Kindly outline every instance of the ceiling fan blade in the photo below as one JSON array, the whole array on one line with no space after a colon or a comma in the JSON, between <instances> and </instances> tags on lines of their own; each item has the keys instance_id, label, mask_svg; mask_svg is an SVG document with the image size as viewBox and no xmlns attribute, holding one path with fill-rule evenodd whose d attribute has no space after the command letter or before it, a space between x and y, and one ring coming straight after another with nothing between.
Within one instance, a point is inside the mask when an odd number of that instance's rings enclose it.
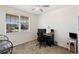
<instances>
[{"instance_id":1,"label":"ceiling fan blade","mask_svg":"<svg viewBox=\"0 0 79 59\"><path fill-rule=\"evenodd\" d=\"M43 7L49 7L51 5L40 5Z\"/></svg>"},{"instance_id":2,"label":"ceiling fan blade","mask_svg":"<svg viewBox=\"0 0 79 59\"><path fill-rule=\"evenodd\" d=\"M41 12L43 12L43 9L40 9Z\"/></svg>"},{"instance_id":3,"label":"ceiling fan blade","mask_svg":"<svg viewBox=\"0 0 79 59\"><path fill-rule=\"evenodd\" d=\"M36 9L34 8L31 10L34 11Z\"/></svg>"},{"instance_id":4,"label":"ceiling fan blade","mask_svg":"<svg viewBox=\"0 0 79 59\"><path fill-rule=\"evenodd\" d=\"M50 7L50 5L34 5L37 7Z\"/></svg>"}]
</instances>

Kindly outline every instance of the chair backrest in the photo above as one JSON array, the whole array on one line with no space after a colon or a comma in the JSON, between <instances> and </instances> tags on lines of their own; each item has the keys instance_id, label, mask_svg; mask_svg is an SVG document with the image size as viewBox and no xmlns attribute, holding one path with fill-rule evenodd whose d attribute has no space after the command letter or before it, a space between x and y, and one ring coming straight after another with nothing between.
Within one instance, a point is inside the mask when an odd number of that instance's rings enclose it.
<instances>
[{"instance_id":1,"label":"chair backrest","mask_svg":"<svg viewBox=\"0 0 79 59\"><path fill-rule=\"evenodd\" d=\"M38 37L42 37L43 35L43 33L39 32L37 33Z\"/></svg>"},{"instance_id":2,"label":"chair backrest","mask_svg":"<svg viewBox=\"0 0 79 59\"><path fill-rule=\"evenodd\" d=\"M37 33L38 37L37 41L38 40L40 42L42 42L46 40L44 35L42 34L44 33Z\"/></svg>"},{"instance_id":3,"label":"chair backrest","mask_svg":"<svg viewBox=\"0 0 79 59\"><path fill-rule=\"evenodd\" d=\"M54 29L51 29L51 32L54 32Z\"/></svg>"}]
</instances>

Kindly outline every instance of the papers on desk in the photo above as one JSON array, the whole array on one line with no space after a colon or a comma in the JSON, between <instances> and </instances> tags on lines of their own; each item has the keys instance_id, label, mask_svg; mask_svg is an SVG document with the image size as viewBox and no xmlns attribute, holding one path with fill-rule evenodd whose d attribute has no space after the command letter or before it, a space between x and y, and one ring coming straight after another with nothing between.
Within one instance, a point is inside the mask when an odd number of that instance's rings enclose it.
<instances>
[{"instance_id":1,"label":"papers on desk","mask_svg":"<svg viewBox=\"0 0 79 59\"><path fill-rule=\"evenodd\" d=\"M45 34L42 35L51 36L55 33L47 33Z\"/></svg>"}]
</instances>

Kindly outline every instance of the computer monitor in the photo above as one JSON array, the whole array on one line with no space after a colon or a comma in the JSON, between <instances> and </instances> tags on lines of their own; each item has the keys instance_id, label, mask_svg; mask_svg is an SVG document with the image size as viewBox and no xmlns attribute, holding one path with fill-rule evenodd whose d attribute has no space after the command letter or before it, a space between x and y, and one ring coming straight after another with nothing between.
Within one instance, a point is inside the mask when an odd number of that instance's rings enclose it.
<instances>
[{"instance_id":1,"label":"computer monitor","mask_svg":"<svg viewBox=\"0 0 79 59\"><path fill-rule=\"evenodd\" d=\"M43 34L46 33L46 29L38 29L38 32L43 33Z\"/></svg>"},{"instance_id":2,"label":"computer monitor","mask_svg":"<svg viewBox=\"0 0 79 59\"><path fill-rule=\"evenodd\" d=\"M71 39L77 39L77 33L71 33L70 31L69 36Z\"/></svg>"}]
</instances>

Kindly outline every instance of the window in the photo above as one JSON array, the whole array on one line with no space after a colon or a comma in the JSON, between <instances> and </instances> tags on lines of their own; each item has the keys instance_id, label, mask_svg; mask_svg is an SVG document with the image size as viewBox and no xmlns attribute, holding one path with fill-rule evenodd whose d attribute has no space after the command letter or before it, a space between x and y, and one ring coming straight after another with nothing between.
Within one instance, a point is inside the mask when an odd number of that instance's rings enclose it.
<instances>
[{"instance_id":1,"label":"window","mask_svg":"<svg viewBox=\"0 0 79 59\"><path fill-rule=\"evenodd\" d=\"M20 32L20 29L22 31L29 30L29 17L22 16L21 15L19 19L19 16L8 14L6 14L6 33L16 32Z\"/></svg>"},{"instance_id":2,"label":"window","mask_svg":"<svg viewBox=\"0 0 79 59\"><path fill-rule=\"evenodd\" d=\"M24 31L29 29L29 18L24 16L21 16L20 20L21 26L21 31Z\"/></svg>"},{"instance_id":3,"label":"window","mask_svg":"<svg viewBox=\"0 0 79 59\"><path fill-rule=\"evenodd\" d=\"M15 15L6 14L6 31L7 33L12 32L18 32L19 30L19 17Z\"/></svg>"}]
</instances>

